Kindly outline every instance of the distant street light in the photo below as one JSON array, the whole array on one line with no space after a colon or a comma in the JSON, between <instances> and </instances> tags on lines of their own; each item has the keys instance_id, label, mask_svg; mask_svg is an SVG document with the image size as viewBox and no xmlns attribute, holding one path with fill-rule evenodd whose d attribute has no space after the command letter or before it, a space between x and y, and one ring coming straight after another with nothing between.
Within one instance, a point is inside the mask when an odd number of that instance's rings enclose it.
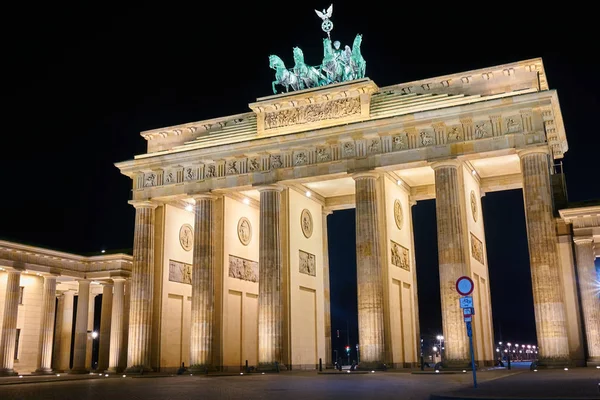
<instances>
[{"instance_id":1,"label":"distant street light","mask_svg":"<svg viewBox=\"0 0 600 400\"><path fill-rule=\"evenodd\" d=\"M92 338L95 339L98 337L98 333L97 331L93 331L91 334Z\"/></svg>"}]
</instances>

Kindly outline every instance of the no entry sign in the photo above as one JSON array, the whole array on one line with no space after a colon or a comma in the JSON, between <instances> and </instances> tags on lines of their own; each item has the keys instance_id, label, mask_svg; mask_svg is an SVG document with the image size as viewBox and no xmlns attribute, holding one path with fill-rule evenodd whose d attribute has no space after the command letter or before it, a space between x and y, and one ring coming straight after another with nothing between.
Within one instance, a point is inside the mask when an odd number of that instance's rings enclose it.
<instances>
[{"instance_id":1,"label":"no entry sign","mask_svg":"<svg viewBox=\"0 0 600 400\"><path fill-rule=\"evenodd\" d=\"M463 296L467 296L471 294L472 293L474 288L474 284L470 277L464 276L463 276L459 278L458 279L456 283L456 289L459 294Z\"/></svg>"}]
</instances>

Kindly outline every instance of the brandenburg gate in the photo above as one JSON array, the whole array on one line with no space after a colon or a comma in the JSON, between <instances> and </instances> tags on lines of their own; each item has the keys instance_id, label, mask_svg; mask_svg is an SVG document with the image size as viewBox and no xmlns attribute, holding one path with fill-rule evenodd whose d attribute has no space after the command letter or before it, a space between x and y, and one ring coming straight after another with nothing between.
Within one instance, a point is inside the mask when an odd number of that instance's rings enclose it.
<instances>
[{"instance_id":1,"label":"brandenburg gate","mask_svg":"<svg viewBox=\"0 0 600 400\"><path fill-rule=\"evenodd\" d=\"M462 275L474 280L473 338L476 364L491 366L496 359L482 198L493 191L522 189L524 201L540 367L600 364L600 306L595 259L600 247L600 206L556 208L554 164L562 159L568 148L557 92L549 87L541 58L383 87L365 76L366 63L360 52L362 36L358 34L350 48L330 39L332 8L318 13L327 36L323 41L324 57L318 68L305 64L302 49L293 48L294 68L287 69L279 56L269 56L270 67L275 71L274 94L251 103L249 112L142 132L148 151L115 165L132 180L131 204L135 209L133 257L124 254L84 257L0 240L0 374L64 371L87 374L91 369L94 296L102 292L98 370L111 372L176 371L183 363L194 372L238 370L247 364L260 370L315 369L321 359L331 367L330 278L326 216L341 209L356 209L356 243L347 243L347 251L356 252L360 369L409 368L419 365L420 335L412 206L422 200L435 199L443 333L445 340L445 367L467 368L470 364L469 343L454 282Z\"/></svg>"},{"instance_id":2,"label":"brandenburg gate","mask_svg":"<svg viewBox=\"0 0 600 400\"><path fill-rule=\"evenodd\" d=\"M557 93L549 88L541 58L385 87L381 88L368 77L305 88L257 99L246 113L142 132L148 143L148 152L116 166L133 181L131 205L136 208L136 217L129 326L128 368L152 369L178 366L181 362L201 370L207 368L238 368L246 361L261 368L314 368L320 358L332 364L327 231L327 215L337 210L356 208L356 243L348 243L348 251L357 251L357 293L361 368L417 366L420 342L416 269L411 208L420 200L435 198L443 327L447 365L465 367L470 363L467 336L454 284L458 276L469 275L475 283L474 301L477 312L474 321L475 358L480 365L492 364L495 357L488 266L481 197L492 191L522 189L524 197L540 365L557 366L583 362L583 332L587 333L588 362L599 361L599 299L587 296L580 319L570 230L560 229L552 195L553 165L568 149ZM586 272L592 274L594 235L585 238Z\"/></svg>"}]
</instances>

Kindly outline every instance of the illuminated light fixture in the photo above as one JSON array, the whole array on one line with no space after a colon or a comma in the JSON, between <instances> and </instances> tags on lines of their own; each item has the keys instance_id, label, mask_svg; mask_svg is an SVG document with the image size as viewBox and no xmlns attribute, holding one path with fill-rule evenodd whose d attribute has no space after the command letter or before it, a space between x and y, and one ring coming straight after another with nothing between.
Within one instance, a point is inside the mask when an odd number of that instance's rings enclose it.
<instances>
[{"instance_id":1,"label":"illuminated light fixture","mask_svg":"<svg viewBox=\"0 0 600 400\"><path fill-rule=\"evenodd\" d=\"M435 370L435 373L439 373L439 370Z\"/></svg>"},{"instance_id":2,"label":"illuminated light fixture","mask_svg":"<svg viewBox=\"0 0 600 400\"><path fill-rule=\"evenodd\" d=\"M311 197L311 192L310 191L306 191L306 197Z\"/></svg>"},{"instance_id":3,"label":"illuminated light fixture","mask_svg":"<svg viewBox=\"0 0 600 400\"><path fill-rule=\"evenodd\" d=\"M101 251L101 253L105 253L106 252L103 248Z\"/></svg>"},{"instance_id":4,"label":"illuminated light fixture","mask_svg":"<svg viewBox=\"0 0 600 400\"><path fill-rule=\"evenodd\" d=\"M105 377L108 377L110 375L106 374L105 373Z\"/></svg>"},{"instance_id":5,"label":"illuminated light fixture","mask_svg":"<svg viewBox=\"0 0 600 400\"><path fill-rule=\"evenodd\" d=\"M600 366L596 366L597 369L600 369Z\"/></svg>"},{"instance_id":6,"label":"illuminated light fixture","mask_svg":"<svg viewBox=\"0 0 600 400\"><path fill-rule=\"evenodd\" d=\"M23 376L21 375L19 375L19 378L23 378Z\"/></svg>"},{"instance_id":7,"label":"illuminated light fixture","mask_svg":"<svg viewBox=\"0 0 600 400\"><path fill-rule=\"evenodd\" d=\"M466 370L461 371L464 373L466 373Z\"/></svg>"},{"instance_id":8,"label":"illuminated light fixture","mask_svg":"<svg viewBox=\"0 0 600 400\"><path fill-rule=\"evenodd\" d=\"M539 370L535 369L534 368L534 372L537 372Z\"/></svg>"},{"instance_id":9,"label":"illuminated light fixture","mask_svg":"<svg viewBox=\"0 0 600 400\"><path fill-rule=\"evenodd\" d=\"M95 339L98 337L98 332L94 331L91 333L92 338Z\"/></svg>"},{"instance_id":10,"label":"illuminated light fixture","mask_svg":"<svg viewBox=\"0 0 600 400\"><path fill-rule=\"evenodd\" d=\"M190 374L190 376L193 376L193 374Z\"/></svg>"},{"instance_id":11,"label":"illuminated light fixture","mask_svg":"<svg viewBox=\"0 0 600 400\"><path fill-rule=\"evenodd\" d=\"M266 373L262 372L262 376L263 375Z\"/></svg>"},{"instance_id":12,"label":"illuminated light fixture","mask_svg":"<svg viewBox=\"0 0 600 400\"><path fill-rule=\"evenodd\" d=\"M564 370L566 371L570 370L569 369L565 367Z\"/></svg>"},{"instance_id":13,"label":"illuminated light fixture","mask_svg":"<svg viewBox=\"0 0 600 400\"><path fill-rule=\"evenodd\" d=\"M240 374L241 375L243 375L242 371Z\"/></svg>"},{"instance_id":14,"label":"illuminated light fixture","mask_svg":"<svg viewBox=\"0 0 600 400\"><path fill-rule=\"evenodd\" d=\"M472 175L475 176L477 174L475 170L472 170Z\"/></svg>"},{"instance_id":15,"label":"illuminated light fixture","mask_svg":"<svg viewBox=\"0 0 600 400\"><path fill-rule=\"evenodd\" d=\"M500 340L499 345L502 345L502 342Z\"/></svg>"},{"instance_id":16,"label":"illuminated light fixture","mask_svg":"<svg viewBox=\"0 0 600 400\"><path fill-rule=\"evenodd\" d=\"M121 376L124 378L127 376L125 375Z\"/></svg>"},{"instance_id":17,"label":"illuminated light fixture","mask_svg":"<svg viewBox=\"0 0 600 400\"><path fill-rule=\"evenodd\" d=\"M57 377L60 377L60 374L56 374Z\"/></svg>"},{"instance_id":18,"label":"illuminated light fixture","mask_svg":"<svg viewBox=\"0 0 600 400\"><path fill-rule=\"evenodd\" d=\"M192 212L193 210L193 205L191 204L189 204L185 206L185 210L189 212Z\"/></svg>"},{"instance_id":19,"label":"illuminated light fixture","mask_svg":"<svg viewBox=\"0 0 600 400\"><path fill-rule=\"evenodd\" d=\"M374 373L376 371L372 370L371 373Z\"/></svg>"},{"instance_id":20,"label":"illuminated light fixture","mask_svg":"<svg viewBox=\"0 0 600 400\"><path fill-rule=\"evenodd\" d=\"M397 185L401 185L402 184L402 180L400 179L397 180Z\"/></svg>"},{"instance_id":21,"label":"illuminated light fixture","mask_svg":"<svg viewBox=\"0 0 600 400\"><path fill-rule=\"evenodd\" d=\"M249 205L250 203L250 202L249 198L244 198L243 201L244 204Z\"/></svg>"},{"instance_id":22,"label":"illuminated light fixture","mask_svg":"<svg viewBox=\"0 0 600 400\"><path fill-rule=\"evenodd\" d=\"M348 373L350 373L349 369L347 372Z\"/></svg>"}]
</instances>

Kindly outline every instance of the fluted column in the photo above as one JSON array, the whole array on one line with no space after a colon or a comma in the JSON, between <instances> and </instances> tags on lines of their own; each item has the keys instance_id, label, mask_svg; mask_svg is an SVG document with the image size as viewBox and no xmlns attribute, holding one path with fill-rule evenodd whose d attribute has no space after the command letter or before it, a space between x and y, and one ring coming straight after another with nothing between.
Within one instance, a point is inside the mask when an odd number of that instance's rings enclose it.
<instances>
[{"instance_id":1,"label":"fluted column","mask_svg":"<svg viewBox=\"0 0 600 400\"><path fill-rule=\"evenodd\" d=\"M64 312L64 297L61 292L57 294L56 312L54 332L53 354L52 363L51 362L52 369L57 370L59 369L59 357L61 349L61 342L60 337L62 328L62 324Z\"/></svg>"},{"instance_id":2,"label":"fluted column","mask_svg":"<svg viewBox=\"0 0 600 400\"><path fill-rule=\"evenodd\" d=\"M74 301L74 291L68 290L62 293L62 307L59 301L59 306L62 311L58 313L61 319L59 324L57 320L57 337L56 340L59 344L57 349L55 346L55 352L54 356L55 360L55 370L60 371L66 371L70 369L72 331L73 323ZM60 331L58 328L60 324Z\"/></svg>"},{"instance_id":3,"label":"fluted column","mask_svg":"<svg viewBox=\"0 0 600 400\"><path fill-rule=\"evenodd\" d=\"M126 280L124 284L123 310L122 341L120 354L119 361L119 371L124 370L127 364L128 350L129 326L130 302L130 294L131 288L129 280Z\"/></svg>"},{"instance_id":4,"label":"fluted column","mask_svg":"<svg viewBox=\"0 0 600 400\"><path fill-rule=\"evenodd\" d=\"M105 371L109 366L109 357L111 337L111 325L112 321L111 317L112 313L113 291L113 283L104 283L102 296L101 317L99 337L99 350L97 371Z\"/></svg>"},{"instance_id":5,"label":"fluted column","mask_svg":"<svg viewBox=\"0 0 600 400\"><path fill-rule=\"evenodd\" d=\"M124 288L125 278L113 278L113 292L111 310L110 339L109 355L108 359L109 367L107 372L120 372L120 366L119 361L121 356L123 341L124 303Z\"/></svg>"},{"instance_id":6,"label":"fluted column","mask_svg":"<svg viewBox=\"0 0 600 400\"><path fill-rule=\"evenodd\" d=\"M523 178L523 190L530 259L535 317L539 351L539 364L552 366L557 365L565 365L569 363L569 351L563 290L560 277L559 255L557 249L557 238L553 214L553 204L551 192L549 156L546 148L530 150L519 153Z\"/></svg>"},{"instance_id":7,"label":"fluted column","mask_svg":"<svg viewBox=\"0 0 600 400\"><path fill-rule=\"evenodd\" d=\"M329 267L328 244L327 216L333 212L324 210L322 216L323 265L323 279L324 301L324 311L325 357L325 361L326 365L332 365L332 352L331 329L330 297L330 284Z\"/></svg>"},{"instance_id":8,"label":"fluted column","mask_svg":"<svg viewBox=\"0 0 600 400\"><path fill-rule=\"evenodd\" d=\"M574 238L576 253L576 259L579 287L584 323L585 332L587 340L587 361L588 365L600 365L600 304L598 282L599 281L595 266L595 259L593 237L579 237L575 236Z\"/></svg>"},{"instance_id":9,"label":"fluted column","mask_svg":"<svg viewBox=\"0 0 600 400\"><path fill-rule=\"evenodd\" d=\"M190 344L190 365L192 370L199 371L211 368L212 362L212 339L213 323L215 254L214 247L215 223L213 214L214 196L210 195L195 196L195 214L193 260L192 281L191 325Z\"/></svg>"},{"instance_id":10,"label":"fluted column","mask_svg":"<svg viewBox=\"0 0 600 400\"><path fill-rule=\"evenodd\" d=\"M461 206L461 178L462 168L460 163L454 160L449 160L432 164L435 176L437 233L441 300L442 312L443 335L445 340L445 356L444 363L448 366L458 366L463 367L470 364L469 343L462 311L459 304L459 296L455 286L458 277L469 275L466 260L466 246L464 225L465 215L464 207Z\"/></svg>"},{"instance_id":11,"label":"fluted column","mask_svg":"<svg viewBox=\"0 0 600 400\"><path fill-rule=\"evenodd\" d=\"M282 269L280 215L281 188L276 186L266 186L258 189L260 193L259 230L259 304L258 315L259 342L258 355L259 368L268 369L274 368L276 362L281 368L283 339L282 332L283 319L282 298Z\"/></svg>"},{"instance_id":12,"label":"fluted column","mask_svg":"<svg viewBox=\"0 0 600 400\"><path fill-rule=\"evenodd\" d=\"M90 297L90 281L86 280L78 280L79 287L75 327L75 334L73 352L73 365L69 373L88 373L90 369L87 369L85 364L87 347L88 335L87 331L88 323L88 316Z\"/></svg>"},{"instance_id":13,"label":"fluted column","mask_svg":"<svg viewBox=\"0 0 600 400\"><path fill-rule=\"evenodd\" d=\"M94 322L95 306L95 302L96 294L90 292L90 296L88 304L88 313L87 334L86 347L85 362L84 364L86 369L94 369L92 363L92 351L94 339L93 335L94 329Z\"/></svg>"},{"instance_id":14,"label":"fluted column","mask_svg":"<svg viewBox=\"0 0 600 400\"><path fill-rule=\"evenodd\" d=\"M40 352L39 365L36 371L38 373L52 373L52 356L54 331L56 296L56 276L44 276L44 289L42 311L40 325Z\"/></svg>"},{"instance_id":15,"label":"fluted column","mask_svg":"<svg viewBox=\"0 0 600 400\"><path fill-rule=\"evenodd\" d=\"M380 238L378 226L379 216L377 186L378 175L374 173L361 173L353 176L355 184L356 220L357 287L358 316L361 368L380 368L385 362L383 279L380 249Z\"/></svg>"},{"instance_id":16,"label":"fluted column","mask_svg":"<svg viewBox=\"0 0 600 400\"><path fill-rule=\"evenodd\" d=\"M151 354L152 304L154 269L154 250L155 212L156 204L149 202L131 202L136 209L132 272L131 281L128 351L127 372L152 371L150 358Z\"/></svg>"},{"instance_id":17,"label":"fluted column","mask_svg":"<svg viewBox=\"0 0 600 400\"><path fill-rule=\"evenodd\" d=\"M0 343L0 376L4 376L17 375L13 368L14 364L14 360L18 309L20 278L21 273L17 270L7 270L8 276L5 297L4 310Z\"/></svg>"}]
</instances>

